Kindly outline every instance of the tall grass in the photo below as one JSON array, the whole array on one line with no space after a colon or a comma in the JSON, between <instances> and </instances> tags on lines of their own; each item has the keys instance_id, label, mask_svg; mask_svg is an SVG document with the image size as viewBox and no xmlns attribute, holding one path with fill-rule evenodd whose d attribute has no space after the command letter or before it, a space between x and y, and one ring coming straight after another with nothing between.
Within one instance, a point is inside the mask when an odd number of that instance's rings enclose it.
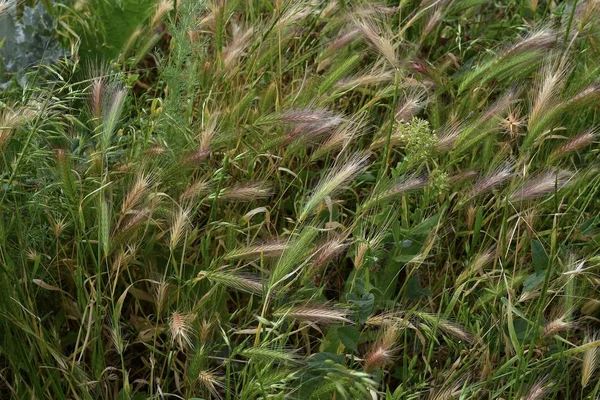
<instances>
[{"instance_id":1,"label":"tall grass","mask_svg":"<svg viewBox=\"0 0 600 400\"><path fill-rule=\"evenodd\" d=\"M157 13L170 13L168 50L154 52L156 71L131 71L131 61L91 69L74 57L58 65L46 65L29 87L3 94L0 131L2 187L0 210L0 393L1 398L212 398L233 399L288 398L306 399L597 398L600 391L598 373L600 202L596 135L600 97L597 42L600 37L600 3L592 0L556 8L547 2L498 2L495 7L483 1L402 1L397 6L358 1L232 1L159 3Z\"/></svg>"}]
</instances>

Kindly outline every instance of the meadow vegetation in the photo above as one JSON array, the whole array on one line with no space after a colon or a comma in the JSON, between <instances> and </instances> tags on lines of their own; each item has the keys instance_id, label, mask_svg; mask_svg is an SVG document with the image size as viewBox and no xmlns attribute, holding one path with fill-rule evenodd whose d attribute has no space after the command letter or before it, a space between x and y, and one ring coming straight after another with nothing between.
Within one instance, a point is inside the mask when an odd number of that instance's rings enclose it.
<instances>
[{"instance_id":1,"label":"meadow vegetation","mask_svg":"<svg viewBox=\"0 0 600 400\"><path fill-rule=\"evenodd\" d=\"M470 399L598 399L600 395L600 177L597 159L600 93L600 1L401 0L376 3L368 0L250 0L178 1L91 0L86 2L42 2L56 22L55 40L66 50L54 61L31 65L0 94L0 397L20 399Z\"/></svg>"}]
</instances>

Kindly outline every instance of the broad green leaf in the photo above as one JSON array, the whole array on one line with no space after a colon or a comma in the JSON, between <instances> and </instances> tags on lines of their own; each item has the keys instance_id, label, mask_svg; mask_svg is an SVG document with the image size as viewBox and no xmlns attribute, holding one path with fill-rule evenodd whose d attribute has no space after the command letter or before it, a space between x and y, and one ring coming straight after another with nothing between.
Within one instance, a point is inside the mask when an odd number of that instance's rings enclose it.
<instances>
[{"instance_id":1,"label":"broad green leaf","mask_svg":"<svg viewBox=\"0 0 600 400\"><path fill-rule=\"evenodd\" d=\"M337 328L337 333L340 340L347 348L353 351L357 351L357 346L360 335L358 329L354 326L349 325L347 326L342 326Z\"/></svg>"},{"instance_id":2,"label":"broad green leaf","mask_svg":"<svg viewBox=\"0 0 600 400\"><path fill-rule=\"evenodd\" d=\"M523 285L523 289L526 291L530 291L537 288L540 284L544 282L545 277L546 273L546 269L541 271L535 272L528 276L524 281Z\"/></svg>"},{"instance_id":3,"label":"broad green leaf","mask_svg":"<svg viewBox=\"0 0 600 400\"><path fill-rule=\"evenodd\" d=\"M547 268L549 260L546 252L542 243L537 240L532 240L531 245L532 260L536 273Z\"/></svg>"},{"instance_id":4,"label":"broad green leaf","mask_svg":"<svg viewBox=\"0 0 600 400\"><path fill-rule=\"evenodd\" d=\"M412 275L408 280L406 284L406 295L407 299L412 300L416 300L424 296L431 297L433 294L431 290L427 288L422 288L420 278L418 275Z\"/></svg>"}]
</instances>

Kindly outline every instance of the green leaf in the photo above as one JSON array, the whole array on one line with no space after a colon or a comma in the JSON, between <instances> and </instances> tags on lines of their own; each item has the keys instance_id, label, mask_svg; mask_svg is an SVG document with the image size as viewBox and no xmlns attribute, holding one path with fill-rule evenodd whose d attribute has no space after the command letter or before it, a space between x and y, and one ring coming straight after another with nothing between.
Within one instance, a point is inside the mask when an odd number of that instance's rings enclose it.
<instances>
[{"instance_id":1,"label":"green leaf","mask_svg":"<svg viewBox=\"0 0 600 400\"><path fill-rule=\"evenodd\" d=\"M411 235L427 235L434 226L438 223L441 213L438 213L426 219L415 227L410 229Z\"/></svg>"},{"instance_id":2,"label":"green leaf","mask_svg":"<svg viewBox=\"0 0 600 400\"><path fill-rule=\"evenodd\" d=\"M405 264L406 263L410 261L418 255L416 254L402 254L392 259L396 262Z\"/></svg>"},{"instance_id":3,"label":"green leaf","mask_svg":"<svg viewBox=\"0 0 600 400\"><path fill-rule=\"evenodd\" d=\"M373 312L375 305L375 295L367 290L367 284L363 278L359 277L353 278L351 277L346 283L346 291L351 290L353 291L345 293L345 298L348 303L353 304L356 308L356 314L357 322L361 324L365 323L367 319Z\"/></svg>"},{"instance_id":4,"label":"green leaf","mask_svg":"<svg viewBox=\"0 0 600 400\"><path fill-rule=\"evenodd\" d=\"M360 297L354 293L349 293L346 297L348 303L356 305L357 311L357 319L360 324L364 324L368 318L372 313L374 309L375 300L375 296L371 293L362 294Z\"/></svg>"},{"instance_id":5,"label":"green leaf","mask_svg":"<svg viewBox=\"0 0 600 400\"><path fill-rule=\"evenodd\" d=\"M337 333L340 340L345 347L353 351L357 351L357 345L360 335L358 329L354 326L347 325L349 326L342 326L337 328Z\"/></svg>"},{"instance_id":6,"label":"green leaf","mask_svg":"<svg viewBox=\"0 0 600 400\"><path fill-rule=\"evenodd\" d=\"M544 281L546 273L546 269L542 271L534 272L525 279L523 285L523 289L526 291L530 291L536 288Z\"/></svg>"},{"instance_id":7,"label":"green leaf","mask_svg":"<svg viewBox=\"0 0 600 400\"><path fill-rule=\"evenodd\" d=\"M546 269L548 265L549 261L548 256L546 252L542 243L537 240L532 240L531 245L532 260L536 273Z\"/></svg>"},{"instance_id":8,"label":"green leaf","mask_svg":"<svg viewBox=\"0 0 600 400\"><path fill-rule=\"evenodd\" d=\"M415 300L425 296L430 297L433 295L432 291L427 288L422 288L420 278L417 274L409 278L406 285L406 295L407 299L411 300Z\"/></svg>"},{"instance_id":9,"label":"green leaf","mask_svg":"<svg viewBox=\"0 0 600 400\"><path fill-rule=\"evenodd\" d=\"M130 391L129 389L124 388L122 389L121 389L117 396L117 400L133 400L131 396Z\"/></svg>"},{"instance_id":10,"label":"green leaf","mask_svg":"<svg viewBox=\"0 0 600 400\"><path fill-rule=\"evenodd\" d=\"M483 207L478 207L474 223L473 232L473 236L471 246L472 248L476 248L478 246L480 237L481 229L483 222Z\"/></svg>"},{"instance_id":11,"label":"green leaf","mask_svg":"<svg viewBox=\"0 0 600 400\"><path fill-rule=\"evenodd\" d=\"M135 37L135 32L151 14L157 2L156 0L124 0L118 5L115 1L91 0L86 3L86 10L94 15L93 20L74 24L73 29L81 39L81 45L79 51L80 55L94 59L98 58L111 59L118 56L120 50L126 45L128 41Z\"/></svg>"},{"instance_id":12,"label":"green leaf","mask_svg":"<svg viewBox=\"0 0 600 400\"><path fill-rule=\"evenodd\" d=\"M585 235L589 235L593 233L599 220L598 216L589 219L584 222L579 229L582 234Z\"/></svg>"},{"instance_id":13,"label":"green leaf","mask_svg":"<svg viewBox=\"0 0 600 400\"><path fill-rule=\"evenodd\" d=\"M314 354L307 358L306 362L309 367L317 368L322 367L325 362L326 361L330 360L337 364L344 365L345 359L343 355L327 352L320 352L315 354Z\"/></svg>"}]
</instances>

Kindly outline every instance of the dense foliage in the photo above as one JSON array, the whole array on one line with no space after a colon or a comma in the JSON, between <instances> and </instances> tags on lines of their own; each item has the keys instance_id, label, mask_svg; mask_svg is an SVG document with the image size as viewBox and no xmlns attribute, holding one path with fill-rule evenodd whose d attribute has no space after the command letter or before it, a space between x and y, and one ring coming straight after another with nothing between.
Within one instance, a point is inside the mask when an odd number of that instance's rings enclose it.
<instances>
[{"instance_id":1,"label":"dense foliage","mask_svg":"<svg viewBox=\"0 0 600 400\"><path fill-rule=\"evenodd\" d=\"M552 398L595 399L600 395L598 363L600 340L600 178L597 165L600 92L600 0L567 2L452 0L399 1L239 0L199 1L95 0L87 2L44 4L55 27L52 44L61 47L53 61L44 58L0 93L0 398L80 399L210 398L235 399L533 399ZM20 25L30 9L42 13L41 4L20 5L11 16Z\"/></svg>"}]
</instances>

